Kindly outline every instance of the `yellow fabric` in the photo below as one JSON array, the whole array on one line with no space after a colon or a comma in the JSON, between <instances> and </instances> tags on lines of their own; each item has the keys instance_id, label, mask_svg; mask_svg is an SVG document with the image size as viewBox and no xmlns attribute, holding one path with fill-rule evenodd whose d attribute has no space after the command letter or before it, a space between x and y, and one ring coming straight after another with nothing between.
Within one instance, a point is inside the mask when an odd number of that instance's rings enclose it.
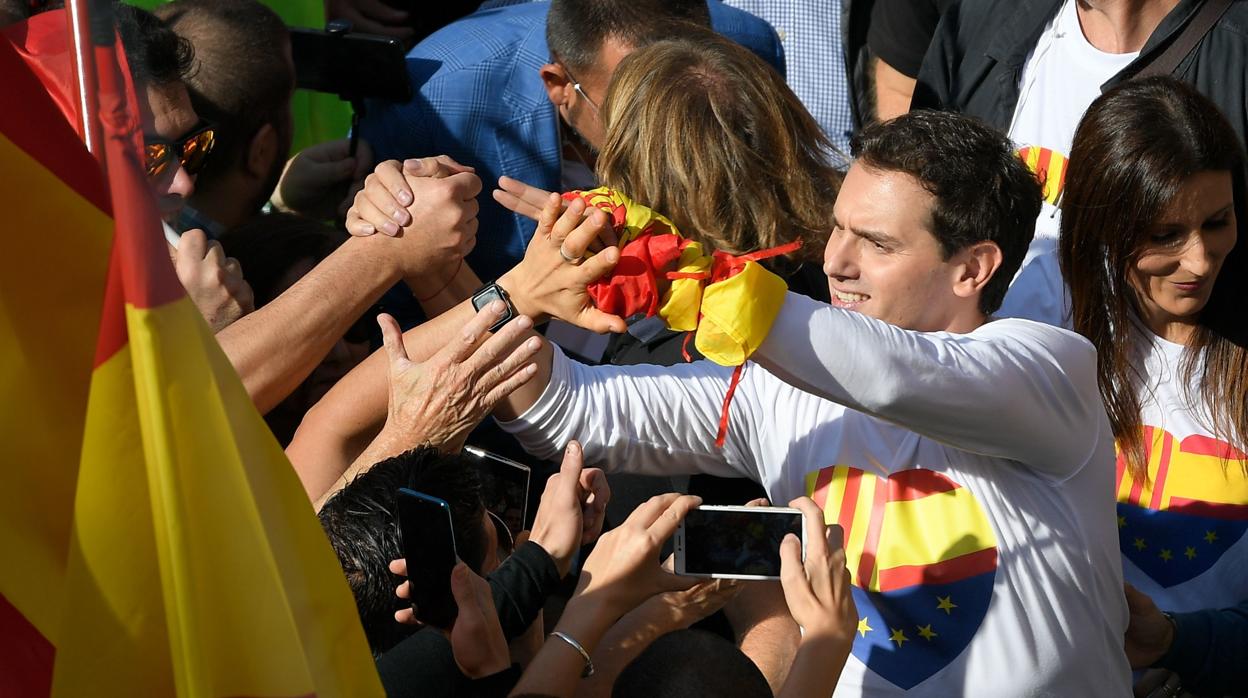
<instances>
[{"instance_id":1,"label":"yellow fabric","mask_svg":"<svg viewBox=\"0 0 1248 698\"><path fill-rule=\"evenodd\" d=\"M53 688L53 696L382 696L382 691L346 582L297 478L193 304L186 297L154 309L125 308L130 344L99 366L93 377L78 485Z\"/></svg>"},{"instance_id":2,"label":"yellow fabric","mask_svg":"<svg viewBox=\"0 0 1248 698\"><path fill-rule=\"evenodd\" d=\"M734 366L743 364L764 341L784 301L788 286L782 279L756 262L747 262L741 272L729 278L708 285L706 280L690 279L674 279L663 296L658 314L673 331L696 331L695 346L707 358L721 365ZM608 187L599 188L578 193L591 205L609 213L621 248L659 223L673 234L683 237L670 219ZM711 273L714 258L707 254L699 243L691 241L682 252L674 270L680 273Z\"/></svg>"},{"instance_id":3,"label":"yellow fabric","mask_svg":"<svg viewBox=\"0 0 1248 698\"><path fill-rule=\"evenodd\" d=\"M0 546L6 561L0 565L0 591L45 637L54 642L65 599L62 587L72 514L71 509L86 410L86 403L113 227L111 218L0 134L0 210L4 210L4 251L0 256L0 462L4 471L0 492Z\"/></svg>"},{"instance_id":4,"label":"yellow fabric","mask_svg":"<svg viewBox=\"0 0 1248 698\"><path fill-rule=\"evenodd\" d=\"M701 306L702 319L695 334L695 346L707 358L721 365L732 366L743 364L765 340L784 302L787 286L782 279L756 262L747 262L741 272L723 281L711 284L704 289Z\"/></svg>"},{"instance_id":5,"label":"yellow fabric","mask_svg":"<svg viewBox=\"0 0 1248 698\"><path fill-rule=\"evenodd\" d=\"M666 321L669 328L675 331L692 331L697 329L700 309L702 304L703 281L696 279L673 279L665 295L658 314ZM702 246L696 242L692 242L683 250L675 271L681 273L697 274L710 272L712 258L703 254Z\"/></svg>"}]
</instances>

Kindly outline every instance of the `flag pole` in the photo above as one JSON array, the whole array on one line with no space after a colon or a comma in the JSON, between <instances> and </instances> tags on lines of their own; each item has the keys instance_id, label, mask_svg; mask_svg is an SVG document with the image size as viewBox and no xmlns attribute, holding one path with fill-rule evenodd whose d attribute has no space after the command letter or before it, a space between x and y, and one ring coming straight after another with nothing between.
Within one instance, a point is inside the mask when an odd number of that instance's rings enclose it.
<instances>
[{"instance_id":1,"label":"flag pole","mask_svg":"<svg viewBox=\"0 0 1248 698\"><path fill-rule=\"evenodd\" d=\"M80 133L88 150L99 159L103 160L102 135L98 116L98 85L90 22L89 0L67 0L66 5L67 28L72 52L78 107Z\"/></svg>"}]
</instances>

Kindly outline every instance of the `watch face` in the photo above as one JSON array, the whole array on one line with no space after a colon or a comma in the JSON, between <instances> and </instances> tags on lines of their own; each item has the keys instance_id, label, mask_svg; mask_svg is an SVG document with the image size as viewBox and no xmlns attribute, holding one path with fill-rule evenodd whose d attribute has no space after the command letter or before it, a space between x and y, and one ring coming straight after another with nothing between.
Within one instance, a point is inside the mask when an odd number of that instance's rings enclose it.
<instances>
[{"instance_id":1,"label":"watch face","mask_svg":"<svg viewBox=\"0 0 1248 698\"><path fill-rule=\"evenodd\" d=\"M474 308L479 310L487 306L495 300L501 300L502 297L497 286L491 285L477 292L473 300Z\"/></svg>"}]
</instances>

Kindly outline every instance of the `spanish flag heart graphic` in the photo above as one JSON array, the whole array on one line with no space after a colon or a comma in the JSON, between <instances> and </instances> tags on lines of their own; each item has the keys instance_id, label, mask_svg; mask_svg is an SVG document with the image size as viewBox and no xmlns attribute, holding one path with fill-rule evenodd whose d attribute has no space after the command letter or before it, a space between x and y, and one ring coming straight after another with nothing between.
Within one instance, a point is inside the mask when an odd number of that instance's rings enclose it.
<instances>
[{"instance_id":1,"label":"spanish flag heart graphic","mask_svg":"<svg viewBox=\"0 0 1248 698\"><path fill-rule=\"evenodd\" d=\"M998 562L996 537L979 503L968 490L942 474L922 469L903 470L885 478L848 466L832 466L807 475L806 490L825 513L825 521L843 526L847 557L859 619L852 653L874 672L902 689L911 689L949 664L967 647L981 625L990 602Z\"/></svg>"},{"instance_id":2,"label":"spanish flag heart graphic","mask_svg":"<svg viewBox=\"0 0 1248 698\"><path fill-rule=\"evenodd\" d=\"M1206 435L1192 435L1180 441L1165 429L1145 426L1144 433L1148 465L1148 481L1136 480L1127 469L1124 456L1119 452L1117 467L1118 522L1121 548L1125 557L1161 586L1167 588L1186 582L1209 570L1248 530L1248 480L1242 468L1248 456L1226 443Z\"/></svg>"},{"instance_id":3,"label":"spanish flag heart graphic","mask_svg":"<svg viewBox=\"0 0 1248 698\"><path fill-rule=\"evenodd\" d=\"M1017 151L1018 155L1026 164L1031 171L1037 175L1042 184L1044 200L1054 206L1058 205L1063 190L1069 162L1067 158L1061 153L1048 148L1036 146L1029 146L1021 148Z\"/></svg>"}]
</instances>

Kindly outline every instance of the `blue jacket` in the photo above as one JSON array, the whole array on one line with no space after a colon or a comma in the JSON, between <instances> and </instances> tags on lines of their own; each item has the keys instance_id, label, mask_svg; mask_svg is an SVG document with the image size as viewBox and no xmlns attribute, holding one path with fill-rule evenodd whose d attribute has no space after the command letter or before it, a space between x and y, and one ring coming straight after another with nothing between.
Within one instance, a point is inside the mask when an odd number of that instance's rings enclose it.
<instances>
[{"instance_id":1,"label":"blue jacket","mask_svg":"<svg viewBox=\"0 0 1248 698\"><path fill-rule=\"evenodd\" d=\"M451 24L423 40L408 53L407 64L415 95L408 104L370 103L360 127L362 137L371 144L379 160L445 154L466 165L474 166L483 183L480 204L478 242L468 261L483 279L494 279L520 260L536 224L501 207L491 197L499 176L506 175L551 191L560 188L561 158L557 112L548 97L538 70L551 59L544 34L549 2L534 2L480 11ZM709 3L713 28L757 53L784 74L784 58L776 32L763 20L714 0Z\"/></svg>"}]
</instances>

